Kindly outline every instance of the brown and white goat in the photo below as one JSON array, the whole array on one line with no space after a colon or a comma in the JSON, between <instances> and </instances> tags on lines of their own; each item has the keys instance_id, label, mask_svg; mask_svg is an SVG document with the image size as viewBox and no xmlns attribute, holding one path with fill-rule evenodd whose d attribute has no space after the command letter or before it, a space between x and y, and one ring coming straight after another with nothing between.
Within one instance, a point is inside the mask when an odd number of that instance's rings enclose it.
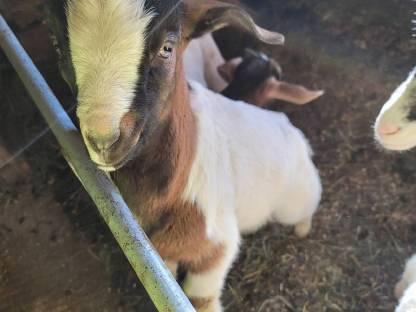
<instances>
[{"instance_id":1,"label":"brown and white goat","mask_svg":"<svg viewBox=\"0 0 416 312\"><path fill-rule=\"evenodd\" d=\"M92 160L103 170L109 171L158 252L173 270L179 264L188 271L183 287L198 311L222 312L220 297L226 276L238 252L241 232L253 231L269 221L276 220L288 224L297 224L296 231L300 236L308 234L312 215L320 199L321 187L318 173L311 160L309 147L302 133L292 125L284 115L266 111L244 103L230 100L195 83L186 81L183 65L183 53L190 39L230 24L249 31L265 42L276 44L282 41L282 36L259 28L247 14L239 8L216 1L176 0L70 0L67 13L71 56L75 71L78 93L78 116L82 134Z\"/></svg>"}]
</instances>

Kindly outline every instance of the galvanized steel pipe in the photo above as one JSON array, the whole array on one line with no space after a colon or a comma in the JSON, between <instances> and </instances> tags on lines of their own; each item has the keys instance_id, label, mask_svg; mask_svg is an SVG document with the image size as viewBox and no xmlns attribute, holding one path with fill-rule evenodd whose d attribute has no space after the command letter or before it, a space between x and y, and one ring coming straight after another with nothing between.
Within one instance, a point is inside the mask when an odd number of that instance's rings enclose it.
<instances>
[{"instance_id":1,"label":"galvanized steel pipe","mask_svg":"<svg viewBox=\"0 0 416 312\"><path fill-rule=\"evenodd\" d=\"M13 66L62 147L66 156L83 185L95 203L100 213L109 227L158 310L165 312L188 312L195 311L180 287L172 276L140 227L124 201L118 189L108 177L93 164L88 155L77 129L51 90L48 85L0 14L0 45Z\"/></svg>"}]
</instances>

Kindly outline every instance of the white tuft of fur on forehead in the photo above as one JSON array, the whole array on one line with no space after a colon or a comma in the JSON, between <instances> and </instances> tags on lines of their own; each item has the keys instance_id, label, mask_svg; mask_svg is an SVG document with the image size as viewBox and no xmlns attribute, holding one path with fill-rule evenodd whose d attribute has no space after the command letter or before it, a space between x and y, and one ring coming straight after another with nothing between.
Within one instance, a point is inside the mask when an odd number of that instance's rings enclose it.
<instances>
[{"instance_id":1,"label":"white tuft of fur on forehead","mask_svg":"<svg viewBox=\"0 0 416 312\"><path fill-rule=\"evenodd\" d=\"M78 100L79 104L78 115L82 118L82 113L94 110L104 112L110 110L116 120L120 120L128 110L135 95L135 90L139 77L139 67L143 57L147 28L154 14L144 9L145 0L70 0L67 9L69 39L72 61L74 66L78 90Z\"/></svg>"}]
</instances>

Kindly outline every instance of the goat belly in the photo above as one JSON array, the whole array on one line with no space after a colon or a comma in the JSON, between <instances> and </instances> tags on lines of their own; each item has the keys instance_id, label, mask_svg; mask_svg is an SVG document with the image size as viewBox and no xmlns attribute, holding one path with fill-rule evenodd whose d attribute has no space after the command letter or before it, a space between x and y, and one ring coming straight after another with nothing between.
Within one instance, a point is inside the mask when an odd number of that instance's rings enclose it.
<instances>
[{"instance_id":1,"label":"goat belly","mask_svg":"<svg viewBox=\"0 0 416 312\"><path fill-rule=\"evenodd\" d=\"M224 215L234 214L237 219L240 231L245 232L253 231L272 219L287 224L295 224L305 215L311 216L320 199L321 187L318 173L311 159L311 150L307 141L301 132L291 124L284 114L267 111L242 102L234 101L212 92L197 83L191 82L190 100L192 109L197 119L198 137L196 156L192 167L184 198L196 203L206 218L208 235L215 235L216 230L223 227Z\"/></svg>"}]
</instances>

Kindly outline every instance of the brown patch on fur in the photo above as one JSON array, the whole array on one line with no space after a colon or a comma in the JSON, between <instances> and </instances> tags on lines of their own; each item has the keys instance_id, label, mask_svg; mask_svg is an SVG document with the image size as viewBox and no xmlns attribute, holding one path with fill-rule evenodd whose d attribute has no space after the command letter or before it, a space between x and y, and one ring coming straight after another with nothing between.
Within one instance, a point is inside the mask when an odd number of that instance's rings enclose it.
<instances>
[{"instance_id":1,"label":"brown patch on fur","mask_svg":"<svg viewBox=\"0 0 416 312\"><path fill-rule=\"evenodd\" d=\"M191 302L195 309L200 310L204 310L208 309L211 304L212 304L213 298L189 298Z\"/></svg>"},{"instance_id":2,"label":"brown patch on fur","mask_svg":"<svg viewBox=\"0 0 416 312\"><path fill-rule=\"evenodd\" d=\"M218 249L206 236L205 218L199 211L195 204L183 201L181 197L186 186L195 154L197 130L196 122L189 105L188 94L188 89L182 64L182 51L185 47L184 43L177 52L175 87L169 98L166 106L167 112L161 112L159 117L161 125L157 131L151 135L150 141L145 144L139 155L126 166L115 173L114 177L129 206L133 211L159 253L166 260L178 262L195 270L202 270L215 264L217 256L221 254Z\"/></svg>"},{"instance_id":3,"label":"brown patch on fur","mask_svg":"<svg viewBox=\"0 0 416 312\"><path fill-rule=\"evenodd\" d=\"M224 254L224 245L215 245L211 244L209 249L205 250L204 257L199 257L198 259L194 259L192 262L184 263L185 268L191 273L195 274L199 274L204 273L211 270L217 266L219 261L223 258Z\"/></svg>"},{"instance_id":4,"label":"brown patch on fur","mask_svg":"<svg viewBox=\"0 0 416 312\"><path fill-rule=\"evenodd\" d=\"M135 114L131 112L129 112L125 114L121 120L120 127L121 136L128 137L132 135L135 128L136 118Z\"/></svg>"},{"instance_id":5,"label":"brown patch on fur","mask_svg":"<svg viewBox=\"0 0 416 312\"><path fill-rule=\"evenodd\" d=\"M162 257L162 258L175 260L181 263L183 267L192 273L201 273L211 270L218 262L223 254L223 246L215 244L206 237L205 217L198 211L196 205L188 203L183 203L175 207L170 219L158 232L151 237L152 242Z\"/></svg>"}]
</instances>

